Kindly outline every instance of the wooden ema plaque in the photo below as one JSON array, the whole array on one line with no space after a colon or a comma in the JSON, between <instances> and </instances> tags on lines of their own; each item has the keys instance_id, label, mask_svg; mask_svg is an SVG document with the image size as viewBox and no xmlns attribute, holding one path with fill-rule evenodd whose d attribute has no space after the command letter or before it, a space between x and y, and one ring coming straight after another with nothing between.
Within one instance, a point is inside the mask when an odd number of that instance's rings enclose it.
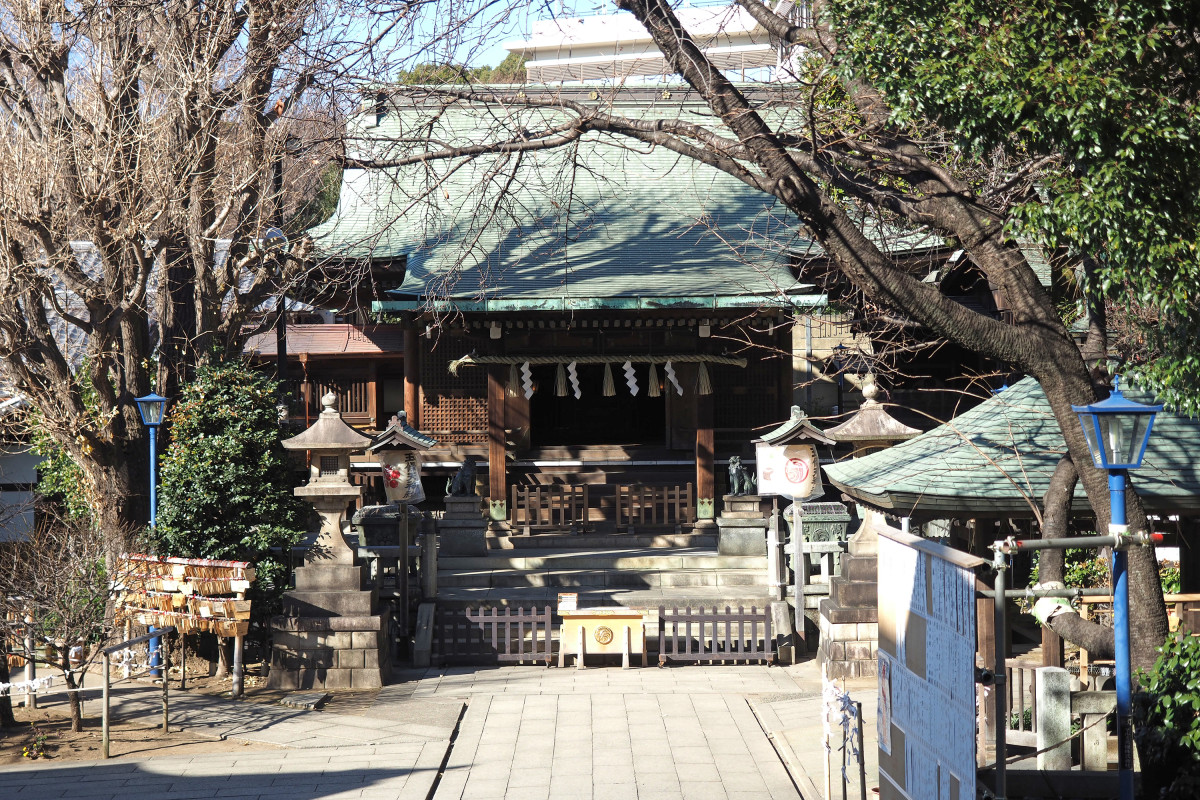
<instances>
[{"instance_id":1,"label":"wooden ema plaque","mask_svg":"<svg viewBox=\"0 0 1200 800\"><path fill-rule=\"evenodd\" d=\"M121 559L122 586L118 587L116 607L119 618L154 627L175 626L181 633L210 632L223 637L245 636L249 628L252 602L243 598L255 576L255 570L248 562L160 557L131 553Z\"/></svg>"}]
</instances>

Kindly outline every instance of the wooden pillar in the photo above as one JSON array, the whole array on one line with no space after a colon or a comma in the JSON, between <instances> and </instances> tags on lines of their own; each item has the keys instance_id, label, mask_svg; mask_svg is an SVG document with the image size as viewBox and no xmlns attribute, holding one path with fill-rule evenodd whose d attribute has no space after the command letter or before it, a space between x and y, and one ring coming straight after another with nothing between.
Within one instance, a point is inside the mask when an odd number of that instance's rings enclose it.
<instances>
[{"instance_id":1,"label":"wooden pillar","mask_svg":"<svg viewBox=\"0 0 1200 800\"><path fill-rule=\"evenodd\" d=\"M507 520L506 497L507 492L506 471L505 410L504 382L506 366L501 364L488 365L487 410L488 426L489 501L491 520L498 522Z\"/></svg>"},{"instance_id":2,"label":"wooden pillar","mask_svg":"<svg viewBox=\"0 0 1200 800\"><path fill-rule=\"evenodd\" d=\"M408 424L414 428L420 429L420 341L414 319L407 319L404 324L404 409L406 413Z\"/></svg>"},{"instance_id":3,"label":"wooden pillar","mask_svg":"<svg viewBox=\"0 0 1200 800\"><path fill-rule=\"evenodd\" d=\"M378 363L372 360L368 366L367 387L367 413L372 430L381 430L386 427L386 420L380 420L378 416L381 405L379 398Z\"/></svg>"},{"instance_id":4,"label":"wooden pillar","mask_svg":"<svg viewBox=\"0 0 1200 800\"><path fill-rule=\"evenodd\" d=\"M696 439L695 448L698 519L715 519L715 498L714 451L715 445L713 423L713 399L711 395L696 395Z\"/></svg>"}]
</instances>

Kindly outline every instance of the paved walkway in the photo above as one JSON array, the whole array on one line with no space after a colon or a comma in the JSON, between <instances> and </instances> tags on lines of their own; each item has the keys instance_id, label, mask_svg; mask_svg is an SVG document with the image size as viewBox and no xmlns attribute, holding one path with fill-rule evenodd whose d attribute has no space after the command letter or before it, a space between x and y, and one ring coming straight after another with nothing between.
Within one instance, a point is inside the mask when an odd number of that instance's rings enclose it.
<instances>
[{"instance_id":1,"label":"paved walkway","mask_svg":"<svg viewBox=\"0 0 1200 800\"><path fill-rule=\"evenodd\" d=\"M171 725L211 737L279 744L282 750L24 766L0 771L0 797L10 800L68 797L78 800L113 800L146 793L158 800L230 798L291 800L396 798L406 800L693 800L818 800L824 777L819 676L811 662L795 667L734 666L569 670L523 667L434 670L398 673L403 680L347 712L307 711L178 692L171 694ZM119 694L114 703L116 715L159 713L157 689L133 689ZM867 753L874 753L873 681L851 687L855 698L865 702ZM857 780L852 771L851 798L857 798Z\"/></svg>"}]
</instances>

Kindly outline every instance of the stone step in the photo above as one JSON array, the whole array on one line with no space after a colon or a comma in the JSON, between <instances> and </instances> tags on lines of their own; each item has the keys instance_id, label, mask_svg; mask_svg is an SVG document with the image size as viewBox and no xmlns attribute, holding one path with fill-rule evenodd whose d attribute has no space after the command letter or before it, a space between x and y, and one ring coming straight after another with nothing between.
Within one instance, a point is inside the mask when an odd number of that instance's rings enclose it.
<instances>
[{"instance_id":1,"label":"stone step","mask_svg":"<svg viewBox=\"0 0 1200 800\"><path fill-rule=\"evenodd\" d=\"M448 587L615 587L642 588L665 587L733 586L766 586L767 575L764 569L594 569L548 570L496 569L492 570L438 570L438 585Z\"/></svg>"},{"instance_id":2,"label":"stone step","mask_svg":"<svg viewBox=\"0 0 1200 800\"><path fill-rule=\"evenodd\" d=\"M723 556L708 548L615 548L590 550L566 549L534 549L489 551L486 556L439 556L439 568L447 570L478 570L501 569L535 570L588 569L747 569L766 568L766 556Z\"/></svg>"},{"instance_id":3,"label":"stone step","mask_svg":"<svg viewBox=\"0 0 1200 800\"><path fill-rule=\"evenodd\" d=\"M718 536L714 533L656 534L592 534L548 533L527 535L486 536L488 550L573 549L641 548L659 549L680 548L703 548L716 549Z\"/></svg>"}]
</instances>

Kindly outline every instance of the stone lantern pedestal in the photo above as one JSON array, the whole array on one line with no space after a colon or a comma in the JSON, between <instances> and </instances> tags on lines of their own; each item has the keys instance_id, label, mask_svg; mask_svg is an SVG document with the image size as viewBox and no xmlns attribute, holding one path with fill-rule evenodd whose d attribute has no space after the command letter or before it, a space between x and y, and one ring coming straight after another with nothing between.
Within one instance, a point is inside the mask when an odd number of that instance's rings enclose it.
<instances>
[{"instance_id":1,"label":"stone lantern pedestal","mask_svg":"<svg viewBox=\"0 0 1200 800\"><path fill-rule=\"evenodd\" d=\"M283 615L272 619L273 641L269 686L279 689L353 689L381 687L390 668L389 618L378 613L378 602L374 590L364 590L364 567L358 564L355 551L347 542L346 507L361 495L361 487L349 484L349 454L368 445L371 440L346 425L333 407L336 397L327 394L322 400L326 407L315 424L303 433L282 443L288 449L312 451L312 471L308 485L295 489L295 495L310 499L320 518L320 531L302 566L296 569L296 588L283 596Z\"/></svg>"}]
</instances>

